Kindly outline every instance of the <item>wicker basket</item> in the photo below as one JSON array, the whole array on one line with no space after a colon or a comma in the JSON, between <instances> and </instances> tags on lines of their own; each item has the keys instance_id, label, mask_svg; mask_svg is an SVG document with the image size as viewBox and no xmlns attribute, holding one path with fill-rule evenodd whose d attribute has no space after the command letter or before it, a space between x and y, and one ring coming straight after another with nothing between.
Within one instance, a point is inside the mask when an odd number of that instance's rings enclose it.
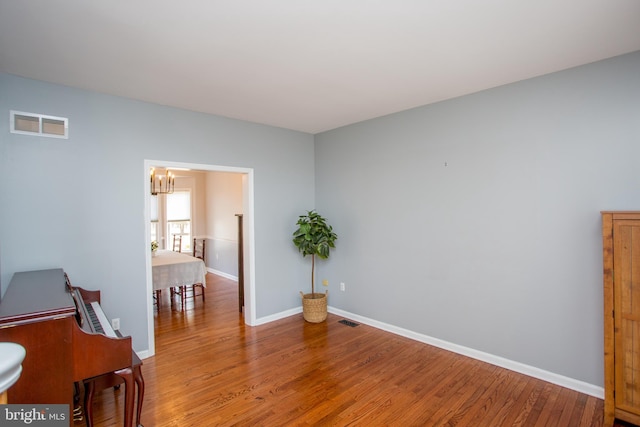
<instances>
[{"instance_id":1,"label":"wicker basket","mask_svg":"<svg viewBox=\"0 0 640 427\"><path fill-rule=\"evenodd\" d=\"M327 317L327 304L328 290L325 294L319 293L312 294L310 293L306 294L300 293L303 305L303 316L305 320L311 323L319 323L325 321Z\"/></svg>"}]
</instances>

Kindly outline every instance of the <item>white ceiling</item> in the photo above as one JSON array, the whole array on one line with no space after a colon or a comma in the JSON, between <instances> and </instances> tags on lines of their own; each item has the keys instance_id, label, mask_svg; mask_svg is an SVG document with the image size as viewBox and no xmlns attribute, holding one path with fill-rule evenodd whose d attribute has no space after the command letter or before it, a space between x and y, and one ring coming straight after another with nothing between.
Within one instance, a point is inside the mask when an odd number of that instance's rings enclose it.
<instances>
[{"instance_id":1,"label":"white ceiling","mask_svg":"<svg viewBox=\"0 0 640 427\"><path fill-rule=\"evenodd\" d=\"M0 0L0 71L27 77L177 107L313 133L619 55L640 49L640 0L625 0L223 0Z\"/></svg>"}]
</instances>

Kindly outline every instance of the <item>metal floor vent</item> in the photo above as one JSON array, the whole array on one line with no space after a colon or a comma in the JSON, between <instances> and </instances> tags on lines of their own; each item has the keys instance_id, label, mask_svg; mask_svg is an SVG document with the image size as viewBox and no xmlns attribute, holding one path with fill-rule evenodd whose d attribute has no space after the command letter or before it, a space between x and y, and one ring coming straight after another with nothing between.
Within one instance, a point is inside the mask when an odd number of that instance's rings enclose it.
<instances>
[{"instance_id":1,"label":"metal floor vent","mask_svg":"<svg viewBox=\"0 0 640 427\"><path fill-rule=\"evenodd\" d=\"M348 320L344 319L342 320L340 320L339 323L352 327L355 327L359 325L358 323Z\"/></svg>"}]
</instances>

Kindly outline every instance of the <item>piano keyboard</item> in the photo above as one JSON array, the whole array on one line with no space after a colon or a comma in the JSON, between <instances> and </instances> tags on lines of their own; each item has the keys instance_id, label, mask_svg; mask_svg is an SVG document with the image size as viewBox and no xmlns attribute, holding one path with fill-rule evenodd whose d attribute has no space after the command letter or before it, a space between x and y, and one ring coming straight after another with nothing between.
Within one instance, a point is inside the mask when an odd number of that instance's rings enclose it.
<instances>
[{"instance_id":1,"label":"piano keyboard","mask_svg":"<svg viewBox=\"0 0 640 427\"><path fill-rule=\"evenodd\" d=\"M100 306L98 302L93 302L89 303L85 303L85 306L90 319L95 331L104 334L109 337L117 337L117 335L114 331Z\"/></svg>"}]
</instances>

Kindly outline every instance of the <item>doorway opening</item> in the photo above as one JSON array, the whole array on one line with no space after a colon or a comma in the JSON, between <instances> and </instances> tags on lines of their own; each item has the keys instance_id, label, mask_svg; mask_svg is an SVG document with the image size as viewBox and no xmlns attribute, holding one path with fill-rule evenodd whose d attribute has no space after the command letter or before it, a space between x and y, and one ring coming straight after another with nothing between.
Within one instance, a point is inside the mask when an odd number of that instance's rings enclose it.
<instances>
[{"instance_id":1,"label":"doorway opening","mask_svg":"<svg viewBox=\"0 0 640 427\"><path fill-rule=\"evenodd\" d=\"M238 276L242 276L244 280L243 294L244 298L244 320L246 325L256 325L254 265L254 221L253 202L254 198L253 169L249 168L232 167L217 165L211 165L155 160L144 160L145 220L145 249L149 246L148 240L152 233L152 199L149 172L151 168L178 169L188 170L196 172L221 172L239 174L242 179L242 212L235 212L243 215L243 266L242 271L238 267ZM153 290L151 255L147 249L146 266L147 323L148 327L148 356L153 356L155 352L155 332Z\"/></svg>"}]
</instances>

